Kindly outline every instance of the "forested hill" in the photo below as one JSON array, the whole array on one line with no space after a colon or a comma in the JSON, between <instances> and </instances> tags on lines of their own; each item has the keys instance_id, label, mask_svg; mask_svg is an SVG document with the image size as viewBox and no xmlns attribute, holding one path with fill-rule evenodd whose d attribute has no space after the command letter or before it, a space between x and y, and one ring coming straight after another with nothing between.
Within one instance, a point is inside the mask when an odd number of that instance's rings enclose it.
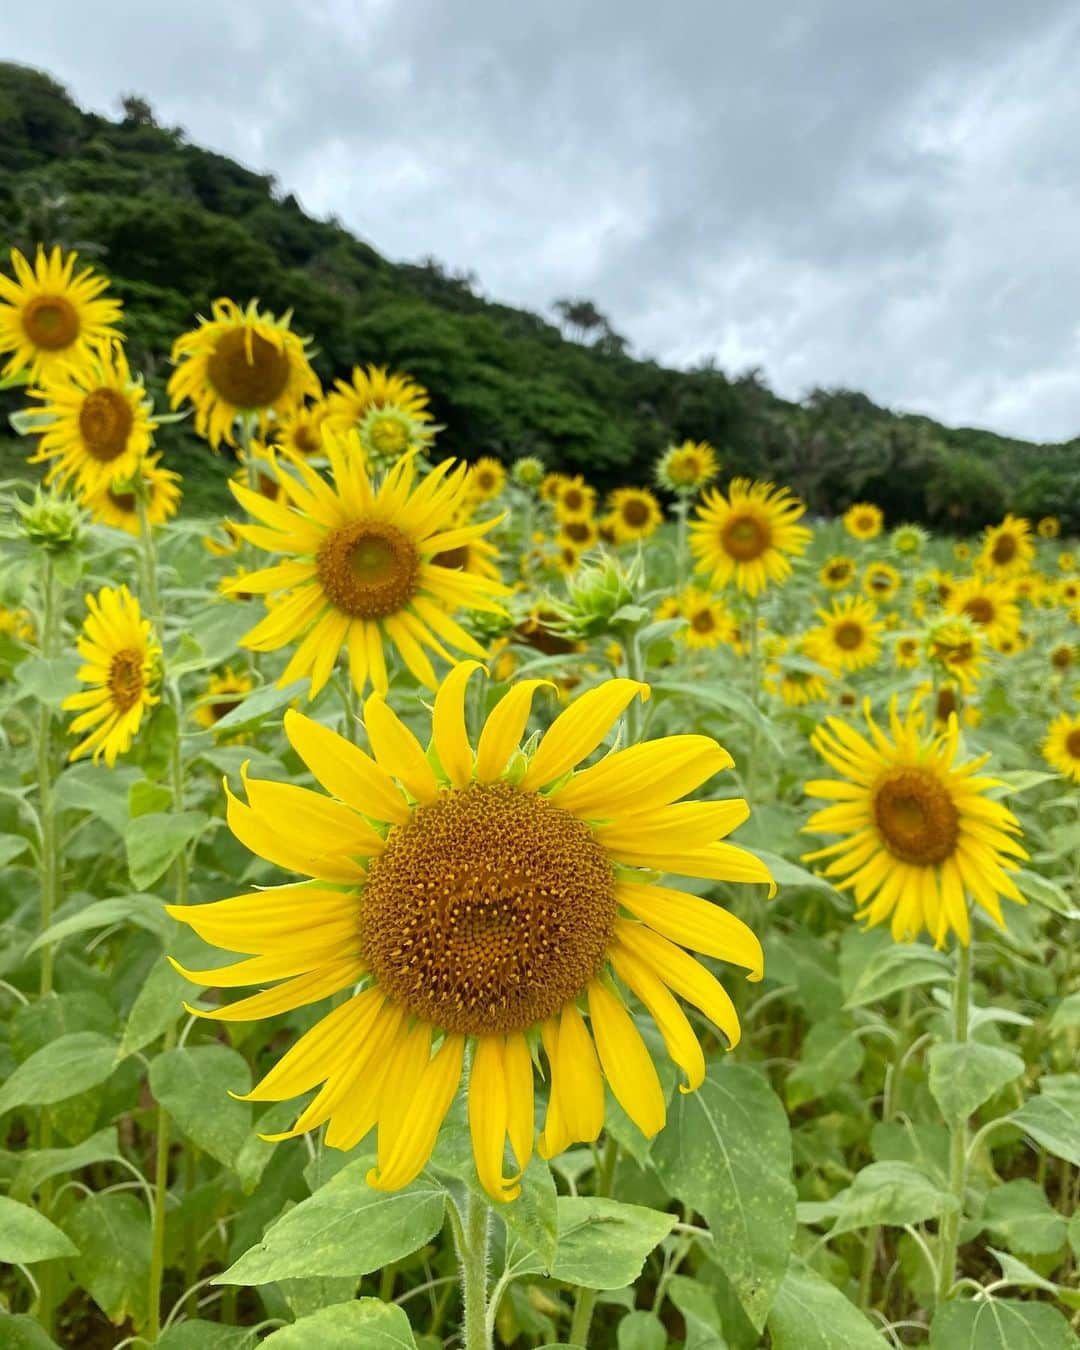
<instances>
[{"instance_id":1,"label":"forested hill","mask_svg":"<svg viewBox=\"0 0 1080 1350\"><path fill-rule=\"evenodd\" d=\"M475 293L471 278L449 275L434 259L419 265L393 264L334 221L315 221L271 178L186 142L183 130L161 126L142 99L126 98L122 121L83 112L51 77L26 67L0 63L0 240L29 252L39 241L74 246L108 274L125 304L130 347L160 403L170 344L217 295L259 299L274 312L292 308L298 330L315 335L324 382L367 360L408 370L430 388L445 450L458 454L541 455L550 466L584 471L596 483L647 482L654 457L670 440L707 439L721 450L725 471L768 476L791 484L817 512L831 513L864 496L884 504L891 519L922 519L944 527L971 528L999 516L1006 507L1034 514L1058 513L1080 528L1080 456L1076 443L1034 446L981 431L949 429L923 417L894 415L856 392L818 390L800 405L777 398L755 373L731 378L712 365L682 372L628 356L622 341L587 304L571 307L562 327L538 315L490 302ZM164 433L170 460L189 478L189 497L207 500L220 473L183 426Z\"/></svg>"}]
</instances>

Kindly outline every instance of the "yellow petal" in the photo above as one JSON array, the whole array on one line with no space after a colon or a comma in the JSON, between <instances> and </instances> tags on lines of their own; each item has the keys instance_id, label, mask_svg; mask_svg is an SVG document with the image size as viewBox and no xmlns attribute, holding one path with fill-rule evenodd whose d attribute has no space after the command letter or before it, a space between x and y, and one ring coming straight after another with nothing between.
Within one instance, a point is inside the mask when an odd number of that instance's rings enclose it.
<instances>
[{"instance_id":1,"label":"yellow petal","mask_svg":"<svg viewBox=\"0 0 1080 1350\"><path fill-rule=\"evenodd\" d=\"M635 696L646 700L650 694L649 686L634 680L618 678L609 680L577 697L569 707L557 717L541 741L521 783L522 790L536 790L559 778L587 757L605 738L613 725Z\"/></svg>"},{"instance_id":2,"label":"yellow petal","mask_svg":"<svg viewBox=\"0 0 1080 1350\"><path fill-rule=\"evenodd\" d=\"M644 812L677 800L717 773L733 766L732 756L711 738L697 735L677 735L639 744L611 753L596 764L577 773L551 796L554 803L585 818L600 819L615 817L624 812Z\"/></svg>"},{"instance_id":3,"label":"yellow petal","mask_svg":"<svg viewBox=\"0 0 1080 1350\"><path fill-rule=\"evenodd\" d=\"M278 986L241 1000L233 1004L212 1009L199 1009L185 1003L187 1011L196 1016L223 1021L246 1021L263 1019L310 1004L337 992L358 980L366 969L363 959L358 956L348 956L333 963L326 964L318 969L286 981Z\"/></svg>"},{"instance_id":4,"label":"yellow petal","mask_svg":"<svg viewBox=\"0 0 1080 1350\"><path fill-rule=\"evenodd\" d=\"M616 920L616 940L643 961L675 992L697 1007L723 1032L732 1048L738 1043L741 1034L737 1014L730 998L719 982L703 965L666 939L643 925Z\"/></svg>"},{"instance_id":5,"label":"yellow petal","mask_svg":"<svg viewBox=\"0 0 1080 1350\"><path fill-rule=\"evenodd\" d=\"M419 742L413 734L389 707L380 693L373 693L364 704L364 723L377 762L387 772L395 776L418 801L425 803L433 801L438 794L438 780Z\"/></svg>"},{"instance_id":6,"label":"yellow petal","mask_svg":"<svg viewBox=\"0 0 1080 1350\"><path fill-rule=\"evenodd\" d=\"M447 1035L439 1050L425 1065L417 1081L415 1094L408 1097L406 1083L390 1079L384 1087L384 1113L388 1099L394 1102L394 1108L387 1150L383 1148L383 1117L379 1122L379 1155L378 1170L372 1169L367 1175L368 1184L378 1189L399 1189L416 1178L430 1159L441 1126L457 1092L462 1070L465 1040L462 1035Z\"/></svg>"},{"instance_id":7,"label":"yellow petal","mask_svg":"<svg viewBox=\"0 0 1080 1350\"><path fill-rule=\"evenodd\" d=\"M267 821L234 796L226 781L227 817L229 828L239 841L258 856L286 870L332 882L354 882L362 880L365 875L362 865L345 855L328 855L316 847L283 838L274 822Z\"/></svg>"},{"instance_id":8,"label":"yellow petal","mask_svg":"<svg viewBox=\"0 0 1080 1350\"><path fill-rule=\"evenodd\" d=\"M520 1170L524 1171L531 1157L535 1131L533 1066L528 1044L522 1033L508 1035L504 1050L504 1064L507 1088L507 1129L512 1150Z\"/></svg>"},{"instance_id":9,"label":"yellow petal","mask_svg":"<svg viewBox=\"0 0 1080 1350\"><path fill-rule=\"evenodd\" d=\"M664 1040L669 1056L687 1075L687 1085L681 1091L695 1091L705 1078L705 1063L700 1044L684 1012L667 987L649 966L623 947L616 946L610 953L610 960L616 973L648 1009Z\"/></svg>"},{"instance_id":10,"label":"yellow petal","mask_svg":"<svg viewBox=\"0 0 1080 1350\"><path fill-rule=\"evenodd\" d=\"M612 853L630 852L639 856L656 847L667 854L681 848L694 849L716 842L749 818L749 807L742 798L721 801L679 803L638 814L617 816L612 822L596 828L596 838Z\"/></svg>"},{"instance_id":11,"label":"yellow petal","mask_svg":"<svg viewBox=\"0 0 1080 1350\"><path fill-rule=\"evenodd\" d=\"M396 824L405 824L413 813L394 781L368 754L329 728L290 708L284 714L284 729L291 744L318 782L335 797L374 819Z\"/></svg>"},{"instance_id":12,"label":"yellow petal","mask_svg":"<svg viewBox=\"0 0 1080 1350\"><path fill-rule=\"evenodd\" d=\"M504 1061L503 1036L485 1034L477 1039L468 1085L468 1111L470 1131L477 1174L482 1185L490 1197L500 1203L516 1198L521 1188L516 1177L507 1180L503 1175L508 1109L508 1096Z\"/></svg>"},{"instance_id":13,"label":"yellow petal","mask_svg":"<svg viewBox=\"0 0 1080 1350\"><path fill-rule=\"evenodd\" d=\"M243 779L250 806L261 817L271 820L282 838L298 848L306 847L331 854L344 854L348 856L368 856L382 852L385 840L352 807L304 788L268 780L249 779L245 770Z\"/></svg>"},{"instance_id":14,"label":"yellow petal","mask_svg":"<svg viewBox=\"0 0 1080 1350\"><path fill-rule=\"evenodd\" d=\"M597 1138L603 1126L604 1106L602 1077L593 1042L577 1007L573 1003L565 1005L560 1014L556 1058L552 1065L553 1080L557 1081L559 1102L571 1139L576 1142L592 1142Z\"/></svg>"},{"instance_id":15,"label":"yellow petal","mask_svg":"<svg viewBox=\"0 0 1080 1350\"><path fill-rule=\"evenodd\" d=\"M462 788L470 781L473 765L473 753L466 728L464 703L467 681L474 672L483 668L477 661L464 661L455 666L442 682L434 702L432 725L435 749L444 772L454 787Z\"/></svg>"},{"instance_id":16,"label":"yellow petal","mask_svg":"<svg viewBox=\"0 0 1080 1350\"><path fill-rule=\"evenodd\" d=\"M616 899L646 924L672 941L711 957L733 963L750 971L749 979L756 981L763 977L764 959L760 941L749 926L722 907L687 893L659 886L631 883L619 883L616 888Z\"/></svg>"},{"instance_id":17,"label":"yellow petal","mask_svg":"<svg viewBox=\"0 0 1080 1350\"><path fill-rule=\"evenodd\" d=\"M666 1104L664 1094L650 1055L632 1019L622 1002L598 979L588 986L588 1007L599 1060L615 1098L646 1137L651 1138L663 1128L666 1118Z\"/></svg>"},{"instance_id":18,"label":"yellow petal","mask_svg":"<svg viewBox=\"0 0 1080 1350\"><path fill-rule=\"evenodd\" d=\"M519 746L529 719L533 697L537 689L544 686L555 688L551 681L534 679L518 682L506 692L488 716L479 738L476 761L476 775L479 782L488 783L494 780L503 772L511 756Z\"/></svg>"}]
</instances>

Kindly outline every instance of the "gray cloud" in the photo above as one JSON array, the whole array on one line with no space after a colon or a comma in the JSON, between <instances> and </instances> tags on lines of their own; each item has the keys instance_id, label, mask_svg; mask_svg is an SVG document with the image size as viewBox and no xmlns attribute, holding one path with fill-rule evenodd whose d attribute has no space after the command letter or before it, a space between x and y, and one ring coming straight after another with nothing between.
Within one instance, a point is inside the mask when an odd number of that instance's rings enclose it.
<instances>
[{"instance_id":1,"label":"gray cloud","mask_svg":"<svg viewBox=\"0 0 1080 1350\"><path fill-rule=\"evenodd\" d=\"M274 174L316 214L333 214L394 259L434 254L454 268L477 271L486 294L543 311L555 295L588 294L640 351L680 365L714 354L727 369L760 365L777 391L797 398L815 385L856 387L885 404L1033 438L1058 439L1080 433L1080 254L1075 245L1080 219L1080 90L1074 76L1080 49L1080 14L1068 0L963 0L878 7L861 0L810 0L796 17L727 0L686 0L665 10L643 0L550 0L545 6L381 0L188 1L182 11L97 0L91 10L74 0L24 9L6 55L51 70L84 103L109 112L122 91L146 94L163 120L184 125L193 139Z\"/></svg>"}]
</instances>

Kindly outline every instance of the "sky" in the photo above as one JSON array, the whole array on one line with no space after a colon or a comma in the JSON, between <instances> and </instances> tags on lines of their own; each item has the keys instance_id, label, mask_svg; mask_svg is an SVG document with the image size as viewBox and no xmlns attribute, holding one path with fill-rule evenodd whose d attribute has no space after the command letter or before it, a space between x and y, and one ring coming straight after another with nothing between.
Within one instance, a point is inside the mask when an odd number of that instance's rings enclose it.
<instances>
[{"instance_id":1,"label":"sky","mask_svg":"<svg viewBox=\"0 0 1080 1350\"><path fill-rule=\"evenodd\" d=\"M123 0L48 0L24 7L5 35L3 57L50 71L82 105L115 116L122 92L148 97L160 121L185 127L190 139L273 175L315 216L333 216L395 261L434 256L452 270L474 272L483 295L549 315L555 297L589 297L636 353L684 367L711 357L730 374L758 367L778 394L799 399L815 387L859 389L883 405L1041 441L1080 436L1080 7L1071 0L802 0L798 5L751 5L742 0L544 0L468 0L201 0L137 7Z\"/></svg>"}]
</instances>

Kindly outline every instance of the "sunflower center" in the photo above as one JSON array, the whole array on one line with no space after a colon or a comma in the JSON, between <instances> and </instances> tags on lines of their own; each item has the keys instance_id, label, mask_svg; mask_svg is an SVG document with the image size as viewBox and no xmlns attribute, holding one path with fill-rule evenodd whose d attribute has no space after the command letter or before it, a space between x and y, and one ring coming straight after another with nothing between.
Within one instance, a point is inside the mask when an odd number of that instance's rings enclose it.
<instances>
[{"instance_id":1,"label":"sunflower center","mask_svg":"<svg viewBox=\"0 0 1080 1350\"><path fill-rule=\"evenodd\" d=\"M587 521L570 521L563 524L563 532L568 539L579 544L587 543L591 537L591 527Z\"/></svg>"},{"instance_id":2,"label":"sunflower center","mask_svg":"<svg viewBox=\"0 0 1080 1350\"><path fill-rule=\"evenodd\" d=\"M577 488L568 488L563 492L561 501L564 509L577 512L585 508L585 498L583 492Z\"/></svg>"},{"instance_id":3,"label":"sunflower center","mask_svg":"<svg viewBox=\"0 0 1080 1350\"><path fill-rule=\"evenodd\" d=\"M489 470L484 469L476 473L474 479L475 484L478 490L484 493L490 493L496 490L496 476Z\"/></svg>"},{"instance_id":4,"label":"sunflower center","mask_svg":"<svg viewBox=\"0 0 1080 1350\"><path fill-rule=\"evenodd\" d=\"M847 564L837 563L829 566L827 573L830 579L837 582L847 580L851 574L851 567Z\"/></svg>"},{"instance_id":5,"label":"sunflower center","mask_svg":"<svg viewBox=\"0 0 1080 1350\"><path fill-rule=\"evenodd\" d=\"M1080 728L1070 731L1065 740L1065 748L1068 754L1073 758L1080 759Z\"/></svg>"},{"instance_id":6,"label":"sunflower center","mask_svg":"<svg viewBox=\"0 0 1080 1350\"><path fill-rule=\"evenodd\" d=\"M124 453L134 421L129 401L118 391L108 387L92 390L83 401L78 416L79 431L87 452L100 463L110 463Z\"/></svg>"},{"instance_id":7,"label":"sunflower center","mask_svg":"<svg viewBox=\"0 0 1080 1350\"><path fill-rule=\"evenodd\" d=\"M954 689L943 687L938 691L936 707L936 719L942 722L946 722L951 714L957 711L957 703Z\"/></svg>"},{"instance_id":8,"label":"sunflower center","mask_svg":"<svg viewBox=\"0 0 1080 1350\"><path fill-rule=\"evenodd\" d=\"M434 565L452 569L466 569L469 559L469 544L463 544L456 548L444 551L434 555L431 560Z\"/></svg>"},{"instance_id":9,"label":"sunflower center","mask_svg":"<svg viewBox=\"0 0 1080 1350\"><path fill-rule=\"evenodd\" d=\"M420 567L420 559L410 538L395 526L377 521L363 520L332 530L319 549L316 560L319 579L328 598L338 610L352 617L370 619L384 617L402 610L416 591Z\"/></svg>"},{"instance_id":10,"label":"sunflower center","mask_svg":"<svg viewBox=\"0 0 1080 1350\"><path fill-rule=\"evenodd\" d=\"M21 316L22 325L27 338L37 347L49 351L57 351L68 347L76 341L80 332L79 316L73 305L64 296L39 295L28 301L22 309Z\"/></svg>"},{"instance_id":11,"label":"sunflower center","mask_svg":"<svg viewBox=\"0 0 1080 1350\"><path fill-rule=\"evenodd\" d=\"M1067 669L1072 663L1073 655L1071 647L1065 646L1060 646L1054 650L1051 656L1051 662L1054 668L1061 670Z\"/></svg>"},{"instance_id":12,"label":"sunflower center","mask_svg":"<svg viewBox=\"0 0 1080 1350\"><path fill-rule=\"evenodd\" d=\"M296 427L293 433L293 442L296 449L301 453L306 455L318 453L321 449L318 435L313 427L302 424Z\"/></svg>"},{"instance_id":13,"label":"sunflower center","mask_svg":"<svg viewBox=\"0 0 1080 1350\"><path fill-rule=\"evenodd\" d=\"M885 592L891 587L891 580L887 575L880 573L873 573L870 578L870 586L873 591L878 592Z\"/></svg>"},{"instance_id":14,"label":"sunflower center","mask_svg":"<svg viewBox=\"0 0 1080 1350\"><path fill-rule=\"evenodd\" d=\"M208 706L215 723L236 708L241 701L241 695L222 697Z\"/></svg>"},{"instance_id":15,"label":"sunflower center","mask_svg":"<svg viewBox=\"0 0 1080 1350\"><path fill-rule=\"evenodd\" d=\"M941 862L955 851L959 830L959 813L943 782L931 770L917 766L896 770L879 783L873 793L873 808L876 824L886 846L896 858L912 864L926 866Z\"/></svg>"},{"instance_id":16,"label":"sunflower center","mask_svg":"<svg viewBox=\"0 0 1080 1350\"><path fill-rule=\"evenodd\" d=\"M144 688L143 657L139 651L132 649L123 649L115 653L111 661L108 678L108 685L112 701L117 710L122 713L126 712L139 702Z\"/></svg>"},{"instance_id":17,"label":"sunflower center","mask_svg":"<svg viewBox=\"0 0 1080 1350\"><path fill-rule=\"evenodd\" d=\"M215 391L227 402L240 409L257 409L269 407L284 393L290 378L290 363L287 353L259 334L242 327L227 330L218 338L213 352L207 362L207 376Z\"/></svg>"},{"instance_id":18,"label":"sunflower center","mask_svg":"<svg viewBox=\"0 0 1080 1350\"><path fill-rule=\"evenodd\" d=\"M977 595L967 600L963 607L965 613L975 622L981 625L989 624L994 618L994 607L992 601L987 596Z\"/></svg>"},{"instance_id":19,"label":"sunflower center","mask_svg":"<svg viewBox=\"0 0 1080 1350\"><path fill-rule=\"evenodd\" d=\"M610 942L617 909L611 863L585 823L536 796L503 782L449 791L433 803L418 807L408 824L391 829L384 853L372 862L360 914L362 949L378 984L415 1016L454 1033L487 1034L517 1032L549 1017L580 994L601 967Z\"/></svg>"},{"instance_id":20,"label":"sunflower center","mask_svg":"<svg viewBox=\"0 0 1080 1350\"><path fill-rule=\"evenodd\" d=\"M648 505L643 501L636 499L631 499L623 503L621 513L624 523L632 528L642 528L649 522L650 516Z\"/></svg>"},{"instance_id":21,"label":"sunflower center","mask_svg":"<svg viewBox=\"0 0 1080 1350\"><path fill-rule=\"evenodd\" d=\"M1012 561L1016 556L1018 549L1017 539L1012 535L1007 533L999 536L993 545L992 554L993 561L999 565L1005 565Z\"/></svg>"},{"instance_id":22,"label":"sunflower center","mask_svg":"<svg viewBox=\"0 0 1080 1350\"><path fill-rule=\"evenodd\" d=\"M723 527L721 538L723 546L728 555L740 561L749 561L757 558L766 551L770 543L770 532L763 522L750 515L732 515Z\"/></svg>"},{"instance_id":23,"label":"sunflower center","mask_svg":"<svg viewBox=\"0 0 1080 1350\"><path fill-rule=\"evenodd\" d=\"M710 610L705 609L693 614L690 620L691 627L699 634L706 635L715 631L716 625L714 617Z\"/></svg>"},{"instance_id":24,"label":"sunflower center","mask_svg":"<svg viewBox=\"0 0 1080 1350\"><path fill-rule=\"evenodd\" d=\"M136 498L134 492L120 492L109 489L108 496L113 505L119 510L125 513L134 514L136 510Z\"/></svg>"},{"instance_id":25,"label":"sunflower center","mask_svg":"<svg viewBox=\"0 0 1080 1350\"><path fill-rule=\"evenodd\" d=\"M837 625L833 634L836 645L845 651L854 651L862 645L864 637L864 632L861 624L851 620L846 620Z\"/></svg>"}]
</instances>

